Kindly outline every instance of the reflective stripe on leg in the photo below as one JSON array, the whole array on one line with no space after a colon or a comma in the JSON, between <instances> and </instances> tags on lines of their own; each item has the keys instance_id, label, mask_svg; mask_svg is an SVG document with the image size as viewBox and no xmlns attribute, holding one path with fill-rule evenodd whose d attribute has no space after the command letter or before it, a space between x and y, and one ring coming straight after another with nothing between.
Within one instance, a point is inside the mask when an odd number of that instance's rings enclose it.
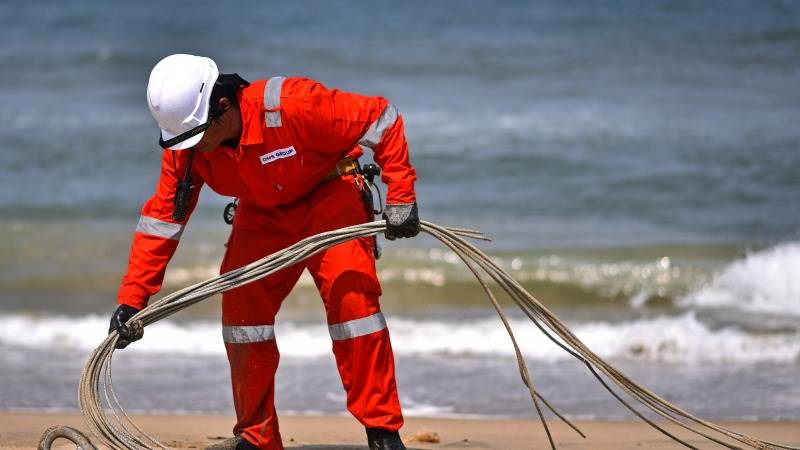
<instances>
[{"instance_id":1,"label":"reflective stripe on leg","mask_svg":"<svg viewBox=\"0 0 800 450\"><path fill-rule=\"evenodd\" d=\"M329 325L329 332L333 341L337 341L349 339L374 333L382 330L386 328L386 322L383 313L379 312L370 316L341 323Z\"/></svg>"},{"instance_id":2,"label":"reflective stripe on leg","mask_svg":"<svg viewBox=\"0 0 800 450\"><path fill-rule=\"evenodd\" d=\"M261 342L275 339L274 329L274 325L259 325L255 326L223 326L222 332L224 342L237 344Z\"/></svg>"}]
</instances>

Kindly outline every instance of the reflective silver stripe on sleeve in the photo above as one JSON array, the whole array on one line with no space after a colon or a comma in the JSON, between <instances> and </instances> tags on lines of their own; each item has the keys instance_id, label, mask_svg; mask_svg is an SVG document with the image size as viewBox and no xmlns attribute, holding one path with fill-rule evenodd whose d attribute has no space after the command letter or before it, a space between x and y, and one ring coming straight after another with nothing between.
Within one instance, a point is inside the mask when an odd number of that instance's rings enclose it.
<instances>
[{"instance_id":1,"label":"reflective silver stripe on sleeve","mask_svg":"<svg viewBox=\"0 0 800 450\"><path fill-rule=\"evenodd\" d=\"M398 110L392 104L388 104L379 117L369 128L366 132L360 139L358 144L373 148L379 144L384 132L395 123L399 114Z\"/></svg>"},{"instance_id":2,"label":"reflective silver stripe on sleeve","mask_svg":"<svg viewBox=\"0 0 800 450\"><path fill-rule=\"evenodd\" d=\"M251 343L267 341L274 339L274 325L259 325L257 326L223 326L223 340L227 343Z\"/></svg>"},{"instance_id":3,"label":"reflective silver stripe on sleeve","mask_svg":"<svg viewBox=\"0 0 800 450\"><path fill-rule=\"evenodd\" d=\"M280 111L278 109L280 105L280 99L282 87L285 77L272 77L267 81L264 93L265 122L267 127L282 127Z\"/></svg>"},{"instance_id":4,"label":"reflective silver stripe on sleeve","mask_svg":"<svg viewBox=\"0 0 800 450\"><path fill-rule=\"evenodd\" d=\"M379 312L374 315L337 324L330 325L329 330L331 337L334 341L349 339L366 335L382 330L386 328L386 322L383 313Z\"/></svg>"},{"instance_id":5,"label":"reflective silver stripe on sleeve","mask_svg":"<svg viewBox=\"0 0 800 450\"><path fill-rule=\"evenodd\" d=\"M146 216L140 216L140 218L135 231L141 232L145 234L162 237L167 239L176 240L180 239L184 226L180 224L168 222Z\"/></svg>"}]
</instances>

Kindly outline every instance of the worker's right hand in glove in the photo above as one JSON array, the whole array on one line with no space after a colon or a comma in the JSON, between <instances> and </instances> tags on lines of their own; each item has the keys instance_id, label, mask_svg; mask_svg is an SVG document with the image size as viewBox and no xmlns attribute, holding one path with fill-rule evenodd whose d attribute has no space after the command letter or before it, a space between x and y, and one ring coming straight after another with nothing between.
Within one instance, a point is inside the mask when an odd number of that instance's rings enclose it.
<instances>
[{"instance_id":1,"label":"worker's right hand in glove","mask_svg":"<svg viewBox=\"0 0 800 450\"><path fill-rule=\"evenodd\" d=\"M420 223L418 215L418 210L416 202L405 204L387 204L384 211L383 217L386 221L385 237L389 240L393 240L397 238L408 238L416 236L420 230Z\"/></svg>"},{"instance_id":2,"label":"worker's right hand in glove","mask_svg":"<svg viewBox=\"0 0 800 450\"><path fill-rule=\"evenodd\" d=\"M120 304L112 315L109 330L109 334L114 331L118 331L119 337L114 348L121 349L126 347L131 343L141 338L141 335L136 335L126 323L133 316L141 310L125 304Z\"/></svg>"}]
</instances>

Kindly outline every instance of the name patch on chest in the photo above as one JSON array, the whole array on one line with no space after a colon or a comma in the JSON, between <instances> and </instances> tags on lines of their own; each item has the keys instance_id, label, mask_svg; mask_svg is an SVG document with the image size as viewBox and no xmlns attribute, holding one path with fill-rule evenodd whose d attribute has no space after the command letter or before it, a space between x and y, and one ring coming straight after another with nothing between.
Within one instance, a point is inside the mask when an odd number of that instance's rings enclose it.
<instances>
[{"instance_id":1,"label":"name patch on chest","mask_svg":"<svg viewBox=\"0 0 800 450\"><path fill-rule=\"evenodd\" d=\"M280 149L264 154L259 157L262 165L265 165L280 159L295 156L297 155L296 149L292 146Z\"/></svg>"}]
</instances>

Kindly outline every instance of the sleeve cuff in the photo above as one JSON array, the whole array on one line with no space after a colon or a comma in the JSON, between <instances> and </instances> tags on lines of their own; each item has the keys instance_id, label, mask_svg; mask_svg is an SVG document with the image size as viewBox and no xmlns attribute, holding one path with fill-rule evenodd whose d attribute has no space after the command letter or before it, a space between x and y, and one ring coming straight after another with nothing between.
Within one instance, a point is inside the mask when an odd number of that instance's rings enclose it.
<instances>
[{"instance_id":1,"label":"sleeve cuff","mask_svg":"<svg viewBox=\"0 0 800 450\"><path fill-rule=\"evenodd\" d=\"M149 295L143 292L139 293L135 292L137 289L132 287L128 287L128 288L120 292L117 299L117 304L123 304L139 309L143 309L147 306L149 299Z\"/></svg>"},{"instance_id":2,"label":"sleeve cuff","mask_svg":"<svg viewBox=\"0 0 800 450\"><path fill-rule=\"evenodd\" d=\"M386 203L389 204L407 204L416 202L416 196L413 182L393 182L388 185L388 189Z\"/></svg>"}]
</instances>

